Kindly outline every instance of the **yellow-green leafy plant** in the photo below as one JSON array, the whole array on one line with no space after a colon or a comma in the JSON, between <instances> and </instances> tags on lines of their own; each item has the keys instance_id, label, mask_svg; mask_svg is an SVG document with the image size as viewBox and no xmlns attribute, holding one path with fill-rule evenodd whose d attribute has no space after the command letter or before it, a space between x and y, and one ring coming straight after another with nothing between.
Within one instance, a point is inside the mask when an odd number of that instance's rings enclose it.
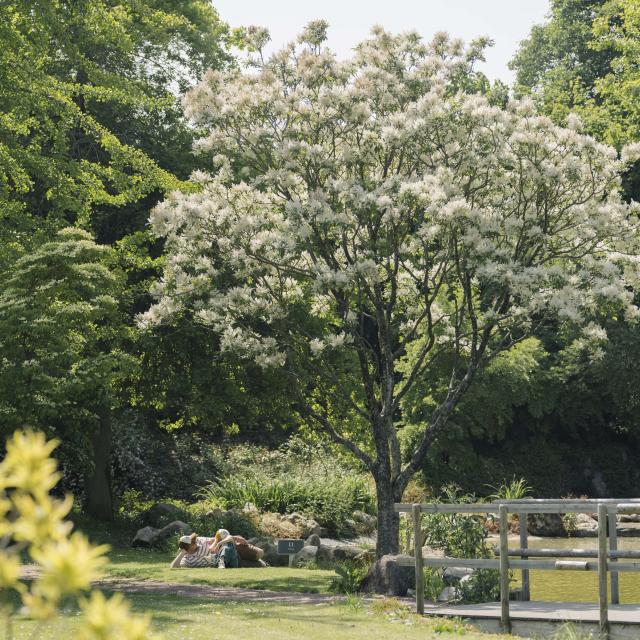
<instances>
[{"instance_id":1,"label":"yellow-green leafy plant","mask_svg":"<svg viewBox=\"0 0 640 640\"><path fill-rule=\"evenodd\" d=\"M6 444L6 454L0 465L0 589L3 599L0 611L6 622L6 637L11 637L17 611L20 607L32 618L42 623L56 616L59 607L65 598L77 597L83 614L76 637L86 640L160 640L150 630L149 617L132 615L127 604L119 593L110 598L97 591L91 592L91 582L99 578L106 561L107 545L94 546L79 532L71 532L72 524L65 520L72 506L72 498L68 495L63 501L49 495L60 478L56 462L50 455L58 444L55 440L47 441L42 433L30 431L16 431ZM31 582L20 580L24 558L40 566L36 576Z\"/></svg>"}]
</instances>

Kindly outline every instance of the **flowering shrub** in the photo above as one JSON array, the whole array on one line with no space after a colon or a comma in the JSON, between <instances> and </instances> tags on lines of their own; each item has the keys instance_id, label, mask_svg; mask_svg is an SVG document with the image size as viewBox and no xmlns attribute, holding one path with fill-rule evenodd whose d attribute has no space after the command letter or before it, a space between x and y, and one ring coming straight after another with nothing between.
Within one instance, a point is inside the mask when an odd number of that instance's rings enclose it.
<instances>
[{"instance_id":1,"label":"flowering shrub","mask_svg":"<svg viewBox=\"0 0 640 640\"><path fill-rule=\"evenodd\" d=\"M149 640L160 638L149 631L149 617L132 615L127 604L119 594L108 599L99 592L90 592L90 583L98 578L106 562L106 546L94 546L80 533L71 533L72 524L65 520L73 504L70 495L63 500L52 499L50 492L59 480L56 461L49 456L57 445L55 441L46 441L42 433L17 431L7 442L5 458L0 463L0 589L16 593L32 618L46 620L54 617L63 599L70 596L80 597L80 607L84 613L77 637L83 640ZM28 585L20 580L22 558L24 554L41 567L41 574ZM2 610L9 628L16 612L8 603Z\"/></svg>"}]
</instances>

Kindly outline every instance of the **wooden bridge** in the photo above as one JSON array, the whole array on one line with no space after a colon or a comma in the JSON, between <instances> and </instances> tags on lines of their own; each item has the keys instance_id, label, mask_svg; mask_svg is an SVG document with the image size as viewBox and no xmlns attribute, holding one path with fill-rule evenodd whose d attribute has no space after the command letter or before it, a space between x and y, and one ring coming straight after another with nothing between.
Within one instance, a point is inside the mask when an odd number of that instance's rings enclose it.
<instances>
[{"instance_id":1,"label":"wooden bridge","mask_svg":"<svg viewBox=\"0 0 640 640\"><path fill-rule=\"evenodd\" d=\"M415 554L413 558L402 558L400 563L415 566L416 582L416 611L421 614L462 617L488 630L523 635L548 635L561 623L571 622L586 630L596 627L602 640L640 638L640 604L619 605L618 573L640 571L640 554L640 550L618 550L617 537L617 515L624 513L640 513L640 499L614 500L539 500L527 499L485 503L463 504L396 504L396 511L412 514L413 520ZM422 540L421 515L441 513L486 514L499 513L500 535L498 558L458 558L423 556L421 545L415 543ZM508 518L510 513L518 515L520 523L526 523L528 513L556 514L577 513L598 513L598 550L582 549L529 549L527 527L520 525L520 548L508 549ZM500 602L471 605L453 604L424 606L424 567L452 567L497 569L500 573ZM599 600L598 604L555 602L531 602L530 597L530 574L531 569L582 571L594 571L598 573ZM510 602L509 578L511 569L519 569L522 573L521 601ZM611 598L608 593L608 575L611 580Z\"/></svg>"}]
</instances>

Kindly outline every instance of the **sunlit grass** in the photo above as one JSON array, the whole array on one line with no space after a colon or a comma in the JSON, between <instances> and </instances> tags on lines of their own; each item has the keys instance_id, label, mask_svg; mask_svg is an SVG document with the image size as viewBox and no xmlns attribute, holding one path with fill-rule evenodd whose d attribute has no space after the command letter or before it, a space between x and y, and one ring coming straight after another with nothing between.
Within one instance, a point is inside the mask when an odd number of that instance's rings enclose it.
<instances>
[{"instance_id":1,"label":"sunlit grass","mask_svg":"<svg viewBox=\"0 0 640 640\"><path fill-rule=\"evenodd\" d=\"M313 605L299 605L241 602L215 603L199 597L189 598L174 596L144 595L136 594L127 596L135 612L147 612L152 615L154 627L165 635L166 640L283 640L299 640L304 637L319 640L422 640L455 638L463 636L469 640L490 640L500 637L479 633L454 621L443 621L438 619L422 618L395 604L374 607L360 604L356 601L349 603ZM67 637L72 637L78 622L78 611L70 607L57 619L37 631L38 640L56 640ZM28 640L36 629L37 621L18 619L14 632L14 640Z\"/></svg>"}]
</instances>

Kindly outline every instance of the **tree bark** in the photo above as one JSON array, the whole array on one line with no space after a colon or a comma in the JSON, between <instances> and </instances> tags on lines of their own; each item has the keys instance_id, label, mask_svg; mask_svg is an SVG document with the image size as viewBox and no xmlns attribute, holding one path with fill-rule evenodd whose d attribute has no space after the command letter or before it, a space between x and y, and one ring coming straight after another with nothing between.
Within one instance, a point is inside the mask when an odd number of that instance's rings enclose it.
<instances>
[{"instance_id":1,"label":"tree bark","mask_svg":"<svg viewBox=\"0 0 640 640\"><path fill-rule=\"evenodd\" d=\"M85 514L100 520L111 520L113 516L113 504L111 487L110 464L112 441L111 416L107 410L100 417L99 426L92 438L94 467L92 472L85 477Z\"/></svg>"},{"instance_id":2,"label":"tree bark","mask_svg":"<svg viewBox=\"0 0 640 640\"><path fill-rule=\"evenodd\" d=\"M387 554L397 554L399 551L399 514L395 512L394 504L397 500L394 494L391 479L383 474L376 474L374 477L376 485L377 507L377 532L376 555L380 557Z\"/></svg>"}]
</instances>

